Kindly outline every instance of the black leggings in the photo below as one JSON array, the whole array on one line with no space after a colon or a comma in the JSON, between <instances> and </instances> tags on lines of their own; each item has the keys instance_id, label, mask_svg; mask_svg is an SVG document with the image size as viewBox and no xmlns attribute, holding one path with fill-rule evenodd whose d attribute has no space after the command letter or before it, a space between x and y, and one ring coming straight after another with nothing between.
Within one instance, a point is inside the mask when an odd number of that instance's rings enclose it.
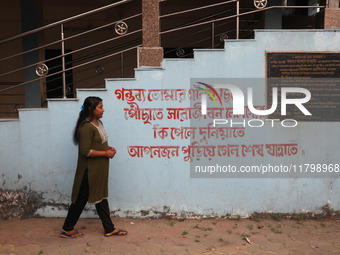
<instances>
[{"instance_id":1,"label":"black leggings","mask_svg":"<svg viewBox=\"0 0 340 255\"><path fill-rule=\"evenodd\" d=\"M88 170L86 169L84 174L79 192L76 202L71 204L66 218L63 226L63 230L68 231L73 230L85 206L88 201L89 192L88 177ZM110 217L110 212L108 203L107 199L103 199L100 203L95 204L97 212L102 222L103 227L106 233L110 233L115 229Z\"/></svg>"}]
</instances>

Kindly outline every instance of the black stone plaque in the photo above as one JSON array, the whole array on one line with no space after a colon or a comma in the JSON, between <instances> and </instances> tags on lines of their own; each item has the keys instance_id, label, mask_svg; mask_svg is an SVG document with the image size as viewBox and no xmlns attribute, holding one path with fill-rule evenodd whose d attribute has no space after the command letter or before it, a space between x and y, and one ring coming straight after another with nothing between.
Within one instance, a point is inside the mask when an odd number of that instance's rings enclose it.
<instances>
[{"instance_id":1,"label":"black stone plaque","mask_svg":"<svg viewBox=\"0 0 340 255\"><path fill-rule=\"evenodd\" d=\"M267 108L270 108L272 104L272 87L278 87L278 105L277 110L269 117L272 119L294 119L298 121L340 121L340 53L318 53L314 52L306 53L294 53L272 52L267 54L266 58L267 72L267 90L266 88ZM303 105L313 116L305 116L299 108L294 105L287 105L287 116L281 116L281 87L297 87L304 88L310 91L311 95L311 100ZM286 98L302 98L306 96L301 93L289 93Z\"/></svg>"}]
</instances>

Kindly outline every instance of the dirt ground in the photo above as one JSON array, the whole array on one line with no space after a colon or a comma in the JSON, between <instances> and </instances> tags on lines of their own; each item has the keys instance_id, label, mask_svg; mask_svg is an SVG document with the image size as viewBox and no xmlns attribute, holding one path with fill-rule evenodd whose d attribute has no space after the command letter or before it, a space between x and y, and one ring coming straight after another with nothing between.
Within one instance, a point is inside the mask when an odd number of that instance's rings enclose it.
<instances>
[{"instance_id":1,"label":"dirt ground","mask_svg":"<svg viewBox=\"0 0 340 255\"><path fill-rule=\"evenodd\" d=\"M188 219L184 220L154 219L150 220L113 218L116 227L127 230L129 234L125 236L104 237L100 219L80 219L76 227L86 235L82 238L74 239L64 239L59 237L64 218L33 218L23 220L15 219L0 220L0 254L33 254L37 255L46 254L172 254L265 254L323 254L327 255L340 254L340 221L333 219L310 219L306 220L297 218L293 219L237 219Z\"/></svg>"}]
</instances>

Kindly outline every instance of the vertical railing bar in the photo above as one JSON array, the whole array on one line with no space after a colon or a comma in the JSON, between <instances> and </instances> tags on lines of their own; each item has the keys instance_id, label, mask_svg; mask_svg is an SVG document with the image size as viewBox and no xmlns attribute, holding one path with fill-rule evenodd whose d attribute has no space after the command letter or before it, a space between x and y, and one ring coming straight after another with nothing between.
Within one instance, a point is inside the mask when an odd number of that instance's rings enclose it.
<instances>
[{"instance_id":1,"label":"vertical railing bar","mask_svg":"<svg viewBox=\"0 0 340 255\"><path fill-rule=\"evenodd\" d=\"M239 0L236 2L237 6L236 9L237 13L236 24L236 39L239 39Z\"/></svg>"},{"instance_id":2,"label":"vertical railing bar","mask_svg":"<svg viewBox=\"0 0 340 255\"><path fill-rule=\"evenodd\" d=\"M214 44L215 30L215 24L213 21L211 29L212 37L211 39L212 47L210 48L214 49Z\"/></svg>"},{"instance_id":3,"label":"vertical railing bar","mask_svg":"<svg viewBox=\"0 0 340 255\"><path fill-rule=\"evenodd\" d=\"M63 88L63 97L64 99L67 98L66 95L66 83L65 66L65 55L64 57L65 51L64 34L64 28L62 23L61 26L61 37L62 59L62 72Z\"/></svg>"},{"instance_id":4,"label":"vertical railing bar","mask_svg":"<svg viewBox=\"0 0 340 255\"><path fill-rule=\"evenodd\" d=\"M124 58L123 53L122 51L120 55L121 59L121 77L124 78Z\"/></svg>"}]
</instances>

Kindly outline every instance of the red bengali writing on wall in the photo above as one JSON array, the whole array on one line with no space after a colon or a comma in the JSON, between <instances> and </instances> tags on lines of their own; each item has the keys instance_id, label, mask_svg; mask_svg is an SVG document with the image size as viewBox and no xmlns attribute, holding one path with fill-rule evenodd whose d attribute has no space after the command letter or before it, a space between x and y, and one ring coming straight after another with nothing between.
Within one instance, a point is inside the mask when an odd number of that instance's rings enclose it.
<instances>
[{"instance_id":1,"label":"red bengali writing on wall","mask_svg":"<svg viewBox=\"0 0 340 255\"><path fill-rule=\"evenodd\" d=\"M219 95L223 102L223 107L208 107L206 116L201 114L201 96L204 92L198 89L129 89L123 88L115 90L116 99L126 102L127 107L123 109L124 120L131 120L142 121L144 125L149 125L154 139L189 140L191 138L199 140L187 146L128 146L127 149L130 156L140 158L146 157L151 158L165 158L169 159L182 156L185 161L199 160L200 158L205 157L211 160L216 157L239 157L256 156L263 157L267 155L274 157L280 157L296 155L298 152L298 144L287 144L283 143L277 144L254 144L250 145L240 144L209 145L209 139L219 139L224 142L228 139L237 139L245 136L245 127L213 127L211 122L207 126L201 127L192 127L178 126L178 123L189 120L211 119L265 119L265 117L253 114L246 105L244 115L233 115L232 100L232 95L228 89L218 89ZM160 101L175 101L179 103L179 107L164 108L152 107L144 108L139 106L145 102L158 102ZM156 122L165 119L174 121L174 126L163 127ZM197 101L192 107L180 107L180 104L186 100ZM256 109L263 110L266 108L262 106L255 106Z\"/></svg>"},{"instance_id":2,"label":"red bengali writing on wall","mask_svg":"<svg viewBox=\"0 0 340 255\"><path fill-rule=\"evenodd\" d=\"M145 124L151 124L151 122L165 118L172 120L177 120L182 121L194 119L199 120L202 118L205 119L208 117L212 119L247 118L257 119L262 117L250 112L249 108L245 105L245 115L233 115L233 111L232 107L223 108L221 107L207 108L207 115L201 115L201 103L194 104L194 107L180 108L165 108L167 109L159 108L140 108L137 103L133 102L128 102L129 108L124 108L124 117L126 120L130 119L141 120ZM263 110L265 106L255 106L256 109ZM166 114L164 117L164 109Z\"/></svg>"},{"instance_id":3,"label":"red bengali writing on wall","mask_svg":"<svg viewBox=\"0 0 340 255\"><path fill-rule=\"evenodd\" d=\"M123 88L115 90L115 94L118 100L129 102L145 102L146 100L150 102L155 101L176 101L181 102L185 100L190 100L197 101L201 99L201 95L206 93L197 89L188 89L190 90L182 89L147 89L149 90L143 89L127 89ZM232 95L229 90L225 89L219 89L220 96L223 101L227 103L232 101Z\"/></svg>"},{"instance_id":4,"label":"red bengali writing on wall","mask_svg":"<svg viewBox=\"0 0 340 255\"><path fill-rule=\"evenodd\" d=\"M298 144L272 144L236 145L226 144L228 145L200 145L197 143L193 143L192 145L184 146L128 146L128 154L132 157L166 158L170 159L171 158L178 157L182 152L184 161L190 161L194 159L198 160L202 157L207 157L210 161L215 157L223 157L227 158L233 156L238 157L254 156L259 156L263 157L266 154L275 157L280 157L296 155L298 152Z\"/></svg>"}]
</instances>

